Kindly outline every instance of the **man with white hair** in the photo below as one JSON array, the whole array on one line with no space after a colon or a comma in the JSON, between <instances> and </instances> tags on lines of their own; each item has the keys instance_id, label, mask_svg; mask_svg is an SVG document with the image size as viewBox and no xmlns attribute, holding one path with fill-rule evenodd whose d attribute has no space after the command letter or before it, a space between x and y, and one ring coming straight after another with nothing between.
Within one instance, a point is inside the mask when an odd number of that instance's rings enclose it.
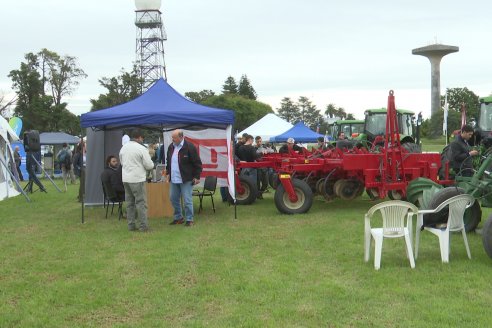
<instances>
[{"instance_id":1,"label":"man with white hair","mask_svg":"<svg viewBox=\"0 0 492 328\"><path fill-rule=\"evenodd\" d=\"M279 149L279 153L284 154L289 154L293 152L298 153L298 152L302 152L303 148L295 144L295 142L294 138L288 138L287 140L287 144L285 144Z\"/></svg>"},{"instance_id":2,"label":"man with white hair","mask_svg":"<svg viewBox=\"0 0 492 328\"><path fill-rule=\"evenodd\" d=\"M197 150L193 143L185 140L183 130L177 129L172 132L172 142L169 146L167 152L167 161L166 170L167 178L170 183L170 198L174 211L174 220L169 224L176 225L185 223L185 227L192 227L194 223L193 200L192 196L193 186L199 183L202 170L202 163ZM185 209L184 216L181 206L181 198L182 196Z\"/></svg>"}]
</instances>

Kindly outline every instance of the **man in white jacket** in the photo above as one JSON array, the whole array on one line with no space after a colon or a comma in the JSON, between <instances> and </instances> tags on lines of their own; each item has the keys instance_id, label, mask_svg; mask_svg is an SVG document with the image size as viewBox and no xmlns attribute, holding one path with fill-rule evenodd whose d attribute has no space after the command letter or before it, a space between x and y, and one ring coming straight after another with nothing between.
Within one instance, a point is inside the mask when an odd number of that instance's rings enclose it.
<instances>
[{"instance_id":1,"label":"man in white jacket","mask_svg":"<svg viewBox=\"0 0 492 328\"><path fill-rule=\"evenodd\" d=\"M137 230L136 219L136 213L140 220L139 230L145 232L149 230L147 215L147 199L145 186L147 171L153 169L154 165L147 148L143 144L143 134L141 130L137 128L132 131L131 135L131 140L122 146L119 154L120 162L122 166L122 179L125 190L125 200L127 204L127 212L128 228L131 232Z\"/></svg>"}]
</instances>

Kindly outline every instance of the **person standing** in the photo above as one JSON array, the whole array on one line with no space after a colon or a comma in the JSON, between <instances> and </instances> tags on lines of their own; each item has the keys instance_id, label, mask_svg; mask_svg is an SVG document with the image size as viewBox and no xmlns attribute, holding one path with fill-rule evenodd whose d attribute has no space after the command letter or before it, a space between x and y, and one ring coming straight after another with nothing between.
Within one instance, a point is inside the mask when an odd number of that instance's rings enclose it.
<instances>
[{"instance_id":1,"label":"person standing","mask_svg":"<svg viewBox=\"0 0 492 328\"><path fill-rule=\"evenodd\" d=\"M460 175L462 176L469 177L473 176L474 171L473 168L473 161L472 157L479 154L477 150L472 150L468 143L468 142L472 137L474 132L472 127L469 125L464 125L461 130L461 132L456 138L450 145L452 156L450 163L456 175Z\"/></svg>"},{"instance_id":2,"label":"person standing","mask_svg":"<svg viewBox=\"0 0 492 328\"><path fill-rule=\"evenodd\" d=\"M65 191L67 191L67 181L70 177L70 173L72 164L71 156L71 152L67 143L63 143L62 147L64 147L58 152L57 156L57 160L61 167L63 180L64 182Z\"/></svg>"},{"instance_id":3,"label":"person standing","mask_svg":"<svg viewBox=\"0 0 492 328\"><path fill-rule=\"evenodd\" d=\"M146 182L147 170L153 169L154 165L149 154L148 150L143 144L144 137L141 129L137 128L130 133L131 140L122 146L119 154L120 162L122 166L122 179L125 191L125 200L127 204L127 212L128 228L131 232L137 230L136 222L137 214L140 221L139 230L145 232L149 230L147 215L147 199L145 183Z\"/></svg>"},{"instance_id":4,"label":"person standing","mask_svg":"<svg viewBox=\"0 0 492 328\"><path fill-rule=\"evenodd\" d=\"M182 130L178 129L172 132L172 142L168 147L166 159L167 159L166 168L167 179L170 183L170 198L174 211L174 220L169 224L173 225L185 223L181 207L180 200L183 196L186 220L185 226L191 227L194 223L193 218L193 201L192 196L193 186L199 183L202 170L202 163L196 148L192 143L185 140Z\"/></svg>"},{"instance_id":5,"label":"person standing","mask_svg":"<svg viewBox=\"0 0 492 328\"><path fill-rule=\"evenodd\" d=\"M14 159L16 167L16 168L20 181L24 181L23 175L20 168L21 164L22 158L19 152L20 149L19 146L16 146L14 150Z\"/></svg>"},{"instance_id":6,"label":"person standing","mask_svg":"<svg viewBox=\"0 0 492 328\"><path fill-rule=\"evenodd\" d=\"M73 165L74 173L79 179L79 189L78 202L82 202L85 191L85 167L86 163L85 150L85 143L82 138L79 143L76 147L74 156L73 157Z\"/></svg>"}]
</instances>

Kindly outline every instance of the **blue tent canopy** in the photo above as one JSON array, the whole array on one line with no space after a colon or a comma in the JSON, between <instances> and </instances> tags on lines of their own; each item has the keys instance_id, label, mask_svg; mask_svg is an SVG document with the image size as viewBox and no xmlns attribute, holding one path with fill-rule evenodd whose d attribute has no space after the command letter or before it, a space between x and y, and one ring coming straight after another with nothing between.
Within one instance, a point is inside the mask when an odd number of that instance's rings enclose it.
<instances>
[{"instance_id":1,"label":"blue tent canopy","mask_svg":"<svg viewBox=\"0 0 492 328\"><path fill-rule=\"evenodd\" d=\"M316 142L318 137L324 137L324 136L311 130L302 122L297 122L292 128L281 134L277 136L269 138L271 142L286 142L288 138L292 137L297 142L305 143L310 142Z\"/></svg>"},{"instance_id":2,"label":"blue tent canopy","mask_svg":"<svg viewBox=\"0 0 492 328\"><path fill-rule=\"evenodd\" d=\"M87 113L81 115L81 125L83 128L92 127L103 129L112 129L124 127L138 126L166 128L172 129L199 125L205 127L223 128L234 123L234 112L230 110L218 109L200 105L189 100L181 95L168 84L165 80L161 78L148 90L143 94L129 102L105 109Z\"/></svg>"}]
</instances>

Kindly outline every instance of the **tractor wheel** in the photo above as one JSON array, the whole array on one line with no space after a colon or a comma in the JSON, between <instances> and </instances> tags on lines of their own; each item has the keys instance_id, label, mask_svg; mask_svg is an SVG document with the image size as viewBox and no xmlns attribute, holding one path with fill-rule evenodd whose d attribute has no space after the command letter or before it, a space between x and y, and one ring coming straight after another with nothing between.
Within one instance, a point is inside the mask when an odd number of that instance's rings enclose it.
<instances>
[{"instance_id":1,"label":"tractor wheel","mask_svg":"<svg viewBox=\"0 0 492 328\"><path fill-rule=\"evenodd\" d=\"M343 182L341 186L340 188L339 186L338 194L341 199L346 200L351 200L355 199L358 195L359 189L360 189L360 185L359 181L355 180L342 180Z\"/></svg>"},{"instance_id":2,"label":"tractor wheel","mask_svg":"<svg viewBox=\"0 0 492 328\"><path fill-rule=\"evenodd\" d=\"M334 194L338 197L342 197L340 196L342 188L346 180L347 179L340 179L336 181L333 186Z\"/></svg>"},{"instance_id":3,"label":"tractor wheel","mask_svg":"<svg viewBox=\"0 0 492 328\"><path fill-rule=\"evenodd\" d=\"M357 197L360 197L363 193L365 189L365 187L364 182L363 182L359 180L358 179L358 184Z\"/></svg>"},{"instance_id":4,"label":"tractor wheel","mask_svg":"<svg viewBox=\"0 0 492 328\"><path fill-rule=\"evenodd\" d=\"M273 172L268 176L269 185L275 190L275 188L276 190L279 184L278 175L278 173L274 172Z\"/></svg>"},{"instance_id":5,"label":"tractor wheel","mask_svg":"<svg viewBox=\"0 0 492 328\"><path fill-rule=\"evenodd\" d=\"M324 179L319 179L316 183L316 193L320 195L324 194L322 192L322 191Z\"/></svg>"},{"instance_id":6,"label":"tractor wheel","mask_svg":"<svg viewBox=\"0 0 492 328\"><path fill-rule=\"evenodd\" d=\"M481 220L482 211L479 202L475 201L473 205L465 211L464 217L464 221L465 227L466 232L470 232L475 230ZM448 187L442 189L435 193L431 200L429 202L428 209L434 209L440 204L444 201L450 198L460 194L464 194L464 189L455 187ZM447 222L448 213L448 209L445 208L438 213L424 215L423 222L424 220L424 226L432 226L438 223L443 223Z\"/></svg>"},{"instance_id":7,"label":"tractor wheel","mask_svg":"<svg viewBox=\"0 0 492 328\"><path fill-rule=\"evenodd\" d=\"M379 193L377 188L367 188L366 191L367 194L371 200L377 200L375 199L379 198Z\"/></svg>"},{"instance_id":8,"label":"tractor wheel","mask_svg":"<svg viewBox=\"0 0 492 328\"><path fill-rule=\"evenodd\" d=\"M415 143L410 142L406 142L400 145L406 149L408 153L422 153L421 147Z\"/></svg>"},{"instance_id":9,"label":"tractor wheel","mask_svg":"<svg viewBox=\"0 0 492 328\"><path fill-rule=\"evenodd\" d=\"M484 249L487 254L491 259L492 257L492 214L487 220L483 226L482 233L482 238Z\"/></svg>"},{"instance_id":10,"label":"tractor wheel","mask_svg":"<svg viewBox=\"0 0 492 328\"><path fill-rule=\"evenodd\" d=\"M297 179L292 179L293 188L297 196L298 200L295 202L291 202L288 194L281 183L276 190L274 197L275 204L277 208L281 213L288 214L294 214L305 213L309 210L312 205L313 199L313 195L311 189L307 183L301 180Z\"/></svg>"},{"instance_id":11,"label":"tractor wheel","mask_svg":"<svg viewBox=\"0 0 492 328\"><path fill-rule=\"evenodd\" d=\"M334 190L334 185L336 181L334 180L324 179L323 182L321 189L322 189L321 194L327 201L331 200L336 197Z\"/></svg>"},{"instance_id":12,"label":"tractor wheel","mask_svg":"<svg viewBox=\"0 0 492 328\"><path fill-rule=\"evenodd\" d=\"M404 200L404 198L402 192L397 190L392 190L388 191L388 197L392 200Z\"/></svg>"},{"instance_id":13,"label":"tractor wheel","mask_svg":"<svg viewBox=\"0 0 492 328\"><path fill-rule=\"evenodd\" d=\"M315 178L311 178L306 181L305 181L309 186L310 187L313 194L314 195L317 191L317 180L313 179Z\"/></svg>"},{"instance_id":14,"label":"tractor wheel","mask_svg":"<svg viewBox=\"0 0 492 328\"><path fill-rule=\"evenodd\" d=\"M253 181L252 177L246 176L240 176L239 179L242 187L244 188L244 192L241 194L239 194L236 189L236 199L237 205L249 205L253 203L256 199L258 192L256 181ZM229 202L233 204L233 199L229 196Z\"/></svg>"}]
</instances>

